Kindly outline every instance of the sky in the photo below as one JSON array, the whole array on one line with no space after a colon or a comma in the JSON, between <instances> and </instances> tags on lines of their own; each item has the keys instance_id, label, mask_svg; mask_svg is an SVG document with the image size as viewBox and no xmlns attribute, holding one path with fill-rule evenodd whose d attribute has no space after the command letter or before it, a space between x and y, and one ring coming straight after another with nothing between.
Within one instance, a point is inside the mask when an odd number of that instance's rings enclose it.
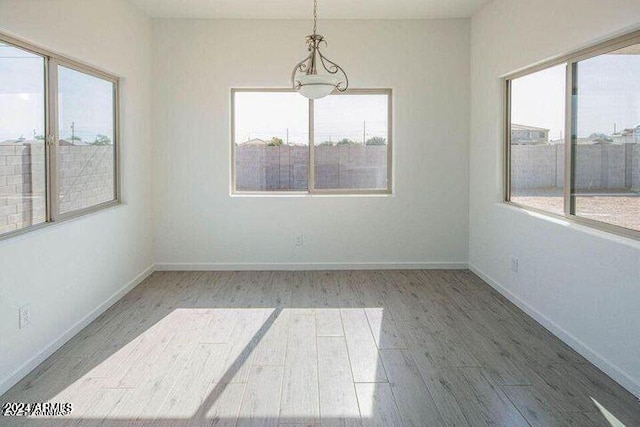
<instances>
[{"instance_id":1,"label":"sky","mask_svg":"<svg viewBox=\"0 0 640 427\"><path fill-rule=\"evenodd\" d=\"M640 124L640 55L608 54L582 61L578 65L578 136L582 138L595 133L610 133ZM0 44L0 141L21 138L30 139L44 133L44 62L41 57L7 45ZM270 139L275 136L287 141L287 129L290 143L308 143L308 101L297 93L278 93L237 92L236 97L236 142L242 142L253 138ZM63 67L59 69L60 136L67 139L71 138L71 124L75 123L75 135L88 142L93 142L98 134L105 134L113 141L112 92L111 83ZM319 143L347 138L360 142L366 127L365 139L375 136L387 137L387 104L385 95L334 95L315 101L315 142ZM512 122L550 129L550 140L557 140L564 134L565 66L560 65L512 81Z\"/></svg>"},{"instance_id":2,"label":"sky","mask_svg":"<svg viewBox=\"0 0 640 427\"><path fill-rule=\"evenodd\" d=\"M613 134L615 128L619 131L640 125L640 55L607 54L592 58L578 63L577 68L577 132L579 138L585 138L596 133ZM528 125L550 129L550 140L558 140L564 133L566 65L562 64L512 81L512 123Z\"/></svg>"},{"instance_id":3,"label":"sky","mask_svg":"<svg viewBox=\"0 0 640 427\"><path fill-rule=\"evenodd\" d=\"M84 141L93 142L98 134L105 135L113 142L113 87L112 83L61 66L58 72L59 82L58 88L59 100L59 114L60 138L70 140L72 133L71 124L75 124L73 134ZM85 94L91 94L90 98Z\"/></svg>"},{"instance_id":4,"label":"sky","mask_svg":"<svg viewBox=\"0 0 640 427\"><path fill-rule=\"evenodd\" d=\"M42 58L17 49L6 46L0 45L0 142L9 139L16 139L22 136L27 139L33 139L34 130L37 135L44 134L44 62Z\"/></svg>"},{"instance_id":5,"label":"sky","mask_svg":"<svg viewBox=\"0 0 640 427\"><path fill-rule=\"evenodd\" d=\"M251 139L258 138L269 141L272 137L280 137L286 144L288 128L289 143L308 144L308 100L296 92L235 92L235 143L241 143ZM376 136L387 138L387 95L333 95L315 101L315 144L327 141L337 142L344 138L361 142L365 133L367 139Z\"/></svg>"},{"instance_id":6,"label":"sky","mask_svg":"<svg viewBox=\"0 0 640 427\"><path fill-rule=\"evenodd\" d=\"M15 140L21 137L32 141L35 135L44 135L44 61L41 57L16 48L0 44L0 142L7 140ZM113 87L111 83L61 66L58 71L59 81L58 85L59 99L59 123L61 139L71 139L71 124L75 122L75 135L86 142L93 142L98 134L106 135L113 142Z\"/></svg>"}]
</instances>

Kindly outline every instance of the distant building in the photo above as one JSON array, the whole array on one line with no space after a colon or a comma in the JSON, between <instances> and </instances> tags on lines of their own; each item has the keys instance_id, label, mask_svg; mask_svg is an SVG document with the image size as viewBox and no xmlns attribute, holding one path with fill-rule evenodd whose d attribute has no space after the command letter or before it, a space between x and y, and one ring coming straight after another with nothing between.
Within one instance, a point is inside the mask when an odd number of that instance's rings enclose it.
<instances>
[{"instance_id":1,"label":"distant building","mask_svg":"<svg viewBox=\"0 0 640 427\"><path fill-rule=\"evenodd\" d=\"M263 140L258 138L254 138L244 142L239 143L238 145L245 146L265 146L269 143Z\"/></svg>"},{"instance_id":2,"label":"distant building","mask_svg":"<svg viewBox=\"0 0 640 427\"><path fill-rule=\"evenodd\" d=\"M515 124L511 124L511 143L520 145L547 144L549 141L549 129L547 129L530 126Z\"/></svg>"},{"instance_id":3,"label":"distant building","mask_svg":"<svg viewBox=\"0 0 640 427\"><path fill-rule=\"evenodd\" d=\"M18 140L6 140L0 141L0 146L22 146L33 145L42 144L44 140L32 140L20 139Z\"/></svg>"}]
</instances>

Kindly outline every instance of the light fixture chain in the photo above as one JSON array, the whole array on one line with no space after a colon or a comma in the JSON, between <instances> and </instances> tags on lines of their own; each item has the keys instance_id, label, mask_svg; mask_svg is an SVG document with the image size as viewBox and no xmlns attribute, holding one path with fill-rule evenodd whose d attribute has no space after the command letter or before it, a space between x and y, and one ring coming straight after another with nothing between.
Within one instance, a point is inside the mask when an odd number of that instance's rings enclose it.
<instances>
[{"instance_id":1,"label":"light fixture chain","mask_svg":"<svg viewBox=\"0 0 640 427\"><path fill-rule=\"evenodd\" d=\"M314 21L313 34L316 35L317 31L317 16L318 18L317 11L317 0L314 0Z\"/></svg>"}]
</instances>

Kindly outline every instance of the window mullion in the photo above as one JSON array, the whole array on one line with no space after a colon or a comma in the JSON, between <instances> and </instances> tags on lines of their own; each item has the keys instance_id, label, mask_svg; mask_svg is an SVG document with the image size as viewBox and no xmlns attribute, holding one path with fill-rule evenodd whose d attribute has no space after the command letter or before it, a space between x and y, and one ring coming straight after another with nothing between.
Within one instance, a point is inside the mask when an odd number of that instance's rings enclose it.
<instances>
[{"instance_id":1,"label":"window mullion","mask_svg":"<svg viewBox=\"0 0 640 427\"><path fill-rule=\"evenodd\" d=\"M505 163L504 184L504 201L511 202L511 80L505 80L505 113L506 117L504 129L505 153L504 159Z\"/></svg>"},{"instance_id":2,"label":"window mullion","mask_svg":"<svg viewBox=\"0 0 640 427\"><path fill-rule=\"evenodd\" d=\"M564 175L564 211L566 217L574 214L573 203L574 178L573 163L575 120L574 91L575 83L575 62L567 62L566 77L566 95L565 106L566 110L565 119L565 144Z\"/></svg>"},{"instance_id":3,"label":"window mullion","mask_svg":"<svg viewBox=\"0 0 640 427\"><path fill-rule=\"evenodd\" d=\"M314 101L311 99L309 99L309 129L308 133L309 151L309 165L308 170L309 174L308 179L308 189L310 193L315 192L315 162L314 158L315 140L315 133L314 128L315 124L314 117Z\"/></svg>"},{"instance_id":4,"label":"window mullion","mask_svg":"<svg viewBox=\"0 0 640 427\"><path fill-rule=\"evenodd\" d=\"M59 115L58 106L58 63L54 58L49 58L47 74L48 81L47 94L48 98L47 105L47 167L48 165L47 175L49 207L49 221L56 221L59 216L59 186L58 163L58 150L59 138L58 119Z\"/></svg>"}]
</instances>

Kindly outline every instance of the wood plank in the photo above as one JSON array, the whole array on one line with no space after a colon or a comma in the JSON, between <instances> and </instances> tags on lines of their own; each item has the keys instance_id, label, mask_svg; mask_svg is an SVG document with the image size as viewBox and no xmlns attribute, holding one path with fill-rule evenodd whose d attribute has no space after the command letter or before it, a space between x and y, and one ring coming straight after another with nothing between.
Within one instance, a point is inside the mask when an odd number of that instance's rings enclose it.
<instances>
[{"instance_id":1,"label":"wood plank","mask_svg":"<svg viewBox=\"0 0 640 427\"><path fill-rule=\"evenodd\" d=\"M339 337L344 336L344 332L341 319L340 310L336 308L332 308L330 309L317 309L316 312L317 333L319 337Z\"/></svg>"},{"instance_id":2,"label":"wood plank","mask_svg":"<svg viewBox=\"0 0 640 427\"><path fill-rule=\"evenodd\" d=\"M291 289L291 307L295 309L297 314L304 314L315 315L315 309L317 305L315 298L314 286L311 280L310 272L301 271L292 272L293 274Z\"/></svg>"},{"instance_id":3,"label":"wood plank","mask_svg":"<svg viewBox=\"0 0 640 427\"><path fill-rule=\"evenodd\" d=\"M255 309L236 310L236 323L233 329L229 343L229 350L225 364L226 372L220 382L233 382L246 383L255 353L255 349L257 345L263 337L261 334L268 332L268 327L265 322L270 314L270 310L253 308Z\"/></svg>"},{"instance_id":4,"label":"wood plank","mask_svg":"<svg viewBox=\"0 0 640 427\"><path fill-rule=\"evenodd\" d=\"M532 427L561 426L567 426L576 425L587 427L595 427L605 425L600 422L596 422L595 418L591 418L583 413L567 412L561 412L555 408L548 398L541 394L532 386L501 386L502 389L513 404L525 418Z\"/></svg>"},{"instance_id":5,"label":"wood plank","mask_svg":"<svg viewBox=\"0 0 640 427\"><path fill-rule=\"evenodd\" d=\"M380 349L403 349L408 347L394 320L390 319L383 308L365 308L364 310L374 339L379 350Z\"/></svg>"},{"instance_id":6,"label":"wood plank","mask_svg":"<svg viewBox=\"0 0 640 427\"><path fill-rule=\"evenodd\" d=\"M415 364L407 350L381 350L380 352L389 381L390 386L394 396L405 426L444 426L444 422Z\"/></svg>"},{"instance_id":7,"label":"wood plank","mask_svg":"<svg viewBox=\"0 0 640 427\"><path fill-rule=\"evenodd\" d=\"M221 343L229 343L231 340L232 334L240 313L237 309L232 309L216 308L210 310L210 322L205 329L201 337L201 342L214 344Z\"/></svg>"},{"instance_id":8,"label":"wood plank","mask_svg":"<svg viewBox=\"0 0 640 427\"><path fill-rule=\"evenodd\" d=\"M286 351L289 332L290 313L290 309L280 309L281 311L274 309L267 309L267 316L276 316L275 320L269 325L264 336L257 345L254 358L252 362L254 366L283 366L285 362Z\"/></svg>"},{"instance_id":9,"label":"wood plank","mask_svg":"<svg viewBox=\"0 0 640 427\"><path fill-rule=\"evenodd\" d=\"M160 354L153 358L149 365L145 365L142 375L133 377L138 381L135 385L130 400L118 406L117 413L121 416L130 417L135 420L152 420L156 418L170 392L182 374L184 369L196 348L202 330L208 322L208 317L200 313L185 310L176 314L174 321L176 329L181 328L181 333L174 333L173 337ZM124 381L132 381L128 374Z\"/></svg>"},{"instance_id":10,"label":"wood plank","mask_svg":"<svg viewBox=\"0 0 640 427\"><path fill-rule=\"evenodd\" d=\"M465 313L459 312L459 317L457 321L457 330L462 340L469 344L469 350L493 381L500 385L531 385L530 377L526 372L527 363L508 342L507 338L499 333L499 328L492 324L495 320L485 312L478 310Z\"/></svg>"},{"instance_id":11,"label":"wood plank","mask_svg":"<svg viewBox=\"0 0 640 427\"><path fill-rule=\"evenodd\" d=\"M124 402L130 401L133 390L127 389L101 389L95 394L83 415L83 418L97 420L106 424L108 424L109 416L114 413L115 409Z\"/></svg>"},{"instance_id":12,"label":"wood plank","mask_svg":"<svg viewBox=\"0 0 640 427\"><path fill-rule=\"evenodd\" d=\"M354 379L355 382L386 382L387 378L379 354L363 309L340 309L341 316Z\"/></svg>"},{"instance_id":13,"label":"wood plank","mask_svg":"<svg viewBox=\"0 0 640 427\"><path fill-rule=\"evenodd\" d=\"M290 320L290 327L285 365L280 418L292 423L317 423L319 419L318 372L318 358L316 336L315 315L297 314L292 312Z\"/></svg>"},{"instance_id":14,"label":"wood plank","mask_svg":"<svg viewBox=\"0 0 640 427\"><path fill-rule=\"evenodd\" d=\"M293 274L292 272L275 271L272 278L273 282L270 307L291 307L291 298Z\"/></svg>"},{"instance_id":15,"label":"wood plank","mask_svg":"<svg viewBox=\"0 0 640 427\"><path fill-rule=\"evenodd\" d=\"M438 372L425 374L425 380L440 409L448 423L455 425L486 426L503 426L507 427L528 426L527 422L499 387L493 384L480 368L470 367L472 368L444 368Z\"/></svg>"},{"instance_id":16,"label":"wood plank","mask_svg":"<svg viewBox=\"0 0 640 427\"><path fill-rule=\"evenodd\" d=\"M189 427L201 426L232 427L236 426L237 418L243 395L244 390L246 385L241 383L212 383L202 404L199 410L189 423Z\"/></svg>"},{"instance_id":17,"label":"wood plank","mask_svg":"<svg viewBox=\"0 0 640 427\"><path fill-rule=\"evenodd\" d=\"M357 383L355 384L361 415L361 419L363 427L404 427L403 423L390 387L388 383Z\"/></svg>"},{"instance_id":18,"label":"wood plank","mask_svg":"<svg viewBox=\"0 0 640 427\"><path fill-rule=\"evenodd\" d=\"M421 372L437 372L441 367L447 367L480 366L479 362L475 358L467 347L467 345L455 331L450 329L445 332L441 331L432 332L419 325L402 322L402 332L406 337L412 356Z\"/></svg>"},{"instance_id":19,"label":"wood plank","mask_svg":"<svg viewBox=\"0 0 640 427\"><path fill-rule=\"evenodd\" d=\"M283 375L283 366L252 366L238 417L238 427L252 427L256 426L267 427L277 427L279 420L280 400Z\"/></svg>"},{"instance_id":20,"label":"wood plank","mask_svg":"<svg viewBox=\"0 0 640 427\"><path fill-rule=\"evenodd\" d=\"M360 421L364 425L508 425L608 427L604 412L628 426L640 424L639 401L469 271L433 271L249 272L155 272L1 397L3 401L69 401L75 406L71 417L47 419L3 419L4 424L54 427L112 425L167 427L236 425L246 385L249 389L239 424L318 425L350 423ZM282 395L277 397L277 381L254 379L253 372L264 367L271 373L282 370ZM271 415L277 404L282 406L279 420ZM442 419L431 420L434 405Z\"/></svg>"},{"instance_id":21,"label":"wood plank","mask_svg":"<svg viewBox=\"0 0 640 427\"><path fill-rule=\"evenodd\" d=\"M465 402L457 400L465 397L460 395L460 388L463 387L459 372L454 368L446 368L442 367L437 370L426 370L421 372L424 380L431 394L440 413L445 421L447 426L466 427L475 427L468 422L464 414L464 408Z\"/></svg>"},{"instance_id":22,"label":"wood plank","mask_svg":"<svg viewBox=\"0 0 640 427\"><path fill-rule=\"evenodd\" d=\"M462 408L471 425L475 426L484 425L490 426L499 425L507 427L528 426L527 422L504 394L500 388L493 383L481 368L453 368L461 374L462 381L462 387L457 389L461 397L457 398L459 402L464 402Z\"/></svg>"},{"instance_id":23,"label":"wood plank","mask_svg":"<svg viewBox=\"0 0 640 427\"><path fill-rule=\"evenodd\" d=\"M199 409L211 387L212 382L219 381L223 374L224 367L223 363L227 355L228 349L227 344L211 344L199 343L196 347L172 388L155 418L159 420L188 418L194 415Z\"/></svg>"},{"instance_id":24,"label":"wood plank","mask_svg":"<svg viewBox=\"0 0 640 427\"><path fill-rule=\"evenodd\" d=\"M326 426L360 426L360 414L345 339L341 337L318 337L317 341L318 349L318 364L319 394L321 425Z\"/></svg>"},{"instance_id":25,"label":"wood plank","mask_svg":"<svg viewBox=\"0 0 640 427\"><path fill-rule=\"evenodd\" d=\"M625 425L640 425L640 405L637 398L632 395L592 364L556 364L547 366L551 375L561 376L568 382L576 387L584 402L591 401L592 412L597 412L604 409Z\"/></svg>"}]
</instances>

